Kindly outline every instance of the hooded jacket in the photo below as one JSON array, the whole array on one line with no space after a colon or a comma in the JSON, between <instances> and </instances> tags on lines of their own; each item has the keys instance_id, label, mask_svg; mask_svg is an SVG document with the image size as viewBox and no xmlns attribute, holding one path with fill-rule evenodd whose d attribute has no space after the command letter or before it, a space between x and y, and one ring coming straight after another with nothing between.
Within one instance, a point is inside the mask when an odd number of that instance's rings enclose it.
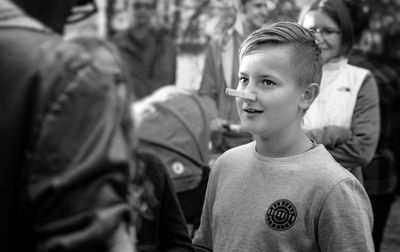
<instances>
[{"instance_id":1,"label":"hooded jacket","mask_svg":"<svg viewBox=\"0 0 400 252\"><path fill-rule=\"evenodd\" d=\"M78 45L63 41L60 37L26 15L13 4L7 1L0 1L0 109L2 117L0 126L0 250L9 252L14 251L132 251L131 238L128 232L129 210L126 195L129 170L129 143L123 120L128 97L121 95L113 73L106 72Z\"/></svg>"}]
</instances>

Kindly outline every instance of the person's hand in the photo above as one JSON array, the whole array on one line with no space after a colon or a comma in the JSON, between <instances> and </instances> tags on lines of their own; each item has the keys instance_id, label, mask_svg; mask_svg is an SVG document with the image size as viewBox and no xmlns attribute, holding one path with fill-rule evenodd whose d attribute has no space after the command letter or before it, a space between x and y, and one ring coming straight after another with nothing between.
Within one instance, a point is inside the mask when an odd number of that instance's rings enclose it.
<instances>
[{"instance_id":1,"label":"person's hand","mask_svg":"<svg viewBox=\"0 0 400 252\"><path fill-rule=\"evenodd\" d=\"M305 131L305 135L316 142L316 143L320 143L322 144L329 149L330 148L334 148L339 145L344 143L350 139L351 139L352 135L352 133L350 129L344 127L338 126L326 126L321 129L314 129Z\"/></svg>"},{"instance_id":2,"label":"person's hand","mask_svg":"<svg viewBox=\"0 0 400 252\"><path fill-rule=\"evenodd\" d=\"M212 132L221 132L228 131L238 133L242 132L242 129L240 124L230 124L227 120L219 118L214 118L216 119L211 120L210 124L210 128Z\"/></svg>"},{"instance_id":3,"label":"person's hand","mask_svg":"<svg viewBox=\"0 0 400 252\"><path fill-rule=\"evenodd\" d=\"M241 133L243 132L242 128L240 124L228 124L226 127L228 131L236 133Z\"/></svg>"},{"instance_id":4,"label":"person's hand","mask_svg":"<svg viewBox=\"0 0 400 252\"><path fill-rule=\"evenodd\" d=\"M227 130L228 121L226 119L218 118L218 117L211 120L209 125L210 125L211 132L223 132Z\"/></svg>"}]
</instances>

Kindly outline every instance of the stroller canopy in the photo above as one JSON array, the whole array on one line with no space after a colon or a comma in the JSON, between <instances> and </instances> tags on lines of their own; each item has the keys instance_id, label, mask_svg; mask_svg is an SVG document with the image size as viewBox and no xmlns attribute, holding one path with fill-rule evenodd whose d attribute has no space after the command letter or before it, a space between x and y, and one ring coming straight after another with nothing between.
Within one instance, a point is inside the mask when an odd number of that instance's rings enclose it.
<instances>
[{"instance_id":1,"label":"stroller canopy","mask_svg":"<svg viewBox=\"0 0 400 252\"><path fill-rule=\"evenodd\" d=\"M176 191L180 192L193 189L199 184L203 174L203 168L208 166L209 157L208 142L210 138L210 131L205 111L197 95L188 91L182 90L174 86L167 86L159 89L150 96L134 104L133 109L136 126L136 135L139 139L139 143L144 142L154 154L162 159L174 183Z\"/></svg>"}]
</instances>

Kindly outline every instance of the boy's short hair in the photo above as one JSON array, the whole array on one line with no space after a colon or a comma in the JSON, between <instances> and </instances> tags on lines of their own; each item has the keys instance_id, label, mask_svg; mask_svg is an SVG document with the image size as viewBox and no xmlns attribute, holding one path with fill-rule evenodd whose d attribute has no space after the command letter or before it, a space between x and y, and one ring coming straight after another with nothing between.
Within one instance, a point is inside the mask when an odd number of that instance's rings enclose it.
<instances>
[{"instance_id":1,"label":"boy's short hair","mask_svg":"<svg viewBox=\"0 0 400 252\"><path fill-rule=\"evenodd\" d=\"M322 62L321 51L318 45L316 36L312 32L293 22L279 22L269 26L263 27L255 31L247 37L241 45L239 51L239 59L259 48L266 45L289 45L292 49L293 62L292 64L293 70L296 71L299 78L299 83L302 85L307 85L311 83L315 83L320 84L322 73Z\"/></svg>"},{"instance_id":2,"label":"boy's short hair","mask_svg":"<svg viewBox=\"0 0 400 252\"><path fill-rule=\"evenodd\" d=\"M350 10L344 1L340 0L313 0L303 8L299 17L299 24L303 23L304 18L307 13L311 11L320 11L324 13L332 19L338 26L342 36L341 37L340 55L344 55L347 56L353 47L354 39L353 21L350 15Z\"/></svg>"}]
</instances>

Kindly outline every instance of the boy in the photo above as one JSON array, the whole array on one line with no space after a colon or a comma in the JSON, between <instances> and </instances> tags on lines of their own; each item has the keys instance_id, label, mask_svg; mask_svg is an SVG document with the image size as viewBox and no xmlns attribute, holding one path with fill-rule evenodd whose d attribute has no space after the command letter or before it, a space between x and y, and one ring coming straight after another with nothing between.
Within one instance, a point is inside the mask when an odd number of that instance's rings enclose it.
<instances>
[{"instance_id":1,"label":"boy","mask_svg":"<svg viewBox=\"0 0 400 252\"><path fill-rule=\"evenodd\" d=\"M313 34L295 23L281 22L253 32L242 44L239 51L240 66L238 91L256 94L256 100L236 98L242 127L254 135L255 142L234 148L224 153L216 162L210 175L200 227L195 236L194 243L199 251L374 251L371 235L372 225L372 214L367 195L362 186L353 175L337 164L325 148L310 141L301 130L301 121L304 114L318 94L322 63L319 49Z\"/></svg>"}]
</instances>

